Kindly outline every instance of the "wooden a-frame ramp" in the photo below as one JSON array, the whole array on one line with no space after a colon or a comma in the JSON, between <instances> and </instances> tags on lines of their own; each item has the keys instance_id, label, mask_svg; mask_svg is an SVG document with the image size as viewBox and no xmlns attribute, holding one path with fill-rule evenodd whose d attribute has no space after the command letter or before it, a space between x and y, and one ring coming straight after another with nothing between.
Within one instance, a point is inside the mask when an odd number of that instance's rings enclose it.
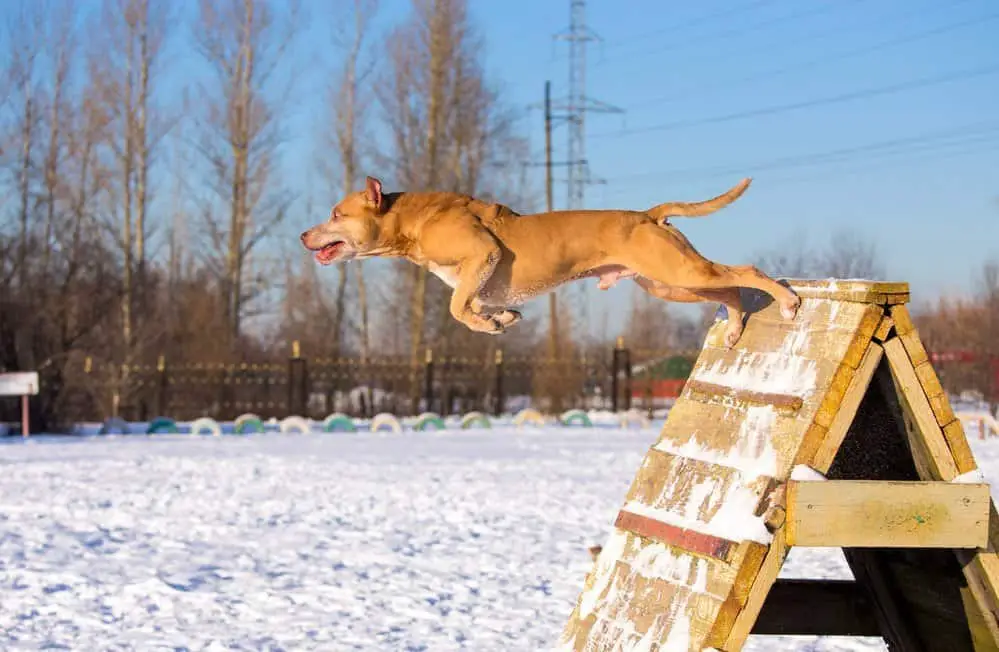
<instances>
[{"instance_id":1,"label":"wooden a-frame ramp","mask_svg":"<svg viewBox=\"0 0 999 652\"><path fill-rule=\"evenodd\" d=\"M776 307L754 296L745 332L735 349L722 346L723 323L716 323L657 443L649 449L556 648L585 652L739 650L750 634L882 635L891 650L949 652L999 650L999 519L958 419L953 412L906 309L908 284L831 281L788 281L804 301L795 320L783 320ZM841 546L856 581L777 580L783 561L792 546Z\"/></svg>"}]
</instances>

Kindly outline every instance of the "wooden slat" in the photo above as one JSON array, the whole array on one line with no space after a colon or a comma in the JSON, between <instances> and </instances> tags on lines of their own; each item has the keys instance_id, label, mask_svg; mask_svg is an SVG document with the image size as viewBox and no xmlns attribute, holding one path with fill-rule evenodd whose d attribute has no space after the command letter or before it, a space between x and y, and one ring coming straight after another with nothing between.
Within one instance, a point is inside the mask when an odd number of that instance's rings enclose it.
<instances>
[{"instance_id":1,"label":"wooden slat","mask_svg":"<svg viewBox=\"0 0 999 652\"><path fill-rule=\"evenodd\" d=\"M789 281L792 290L802 297L809 297L826 299L838 301L885 304L890 303L902 303L908 300L909 292L909 287L907 283L886 283L866 281L857 281L799 280Z\"/></svg>"},{"instance_id":2,"label":"wooden slat","mask_svg":"<svg viewBox=\"0 0 999 652\"><path fill-rule=\"evenodd\" d=\"M889 336L895 324L893 319L888 315L884 315L873 336L876 341L881 342L885 341Z\"/></svg>"},{"instance_id":3,"label":"wooden slat","mask_svg":"<svg viewBox=\"0 0 999 652\"><path fill-rule=\"evenodd\" d=\"M907 418L915 427L916 433L909 427L910 444L915 456L918 449L926 450L926 456L915 458L924 480L935 479L949 481L958 475L956 464L938 423L919 382L912 364L899 338L892 338L883 345L902 408Z\"/></svg>"},{"instance_id":4,"label":"wooden slat","mask_svg":"<svg viewBox=\"0 0 999 652\"><path fill-rule=\"evenodd\" d=\"M917 328L898 336L898 338L902 343L914 367L917 367L929 361L929 356L919 337Z\"/></svg>"},{"instance_id":5,"label":"wooden slat","mask_svg":"<svg viewBox=\"0 0 999 652\"><path fill-rule=\"evenodd\" d=\"M968 620L969 628L972 638L975 652L996 652L999 648L996 644L992 631L984 615L978 607L973 592L969 587L960 589L962 601Z\"/></svg>"},{"instance_id":6,"label":"wooden slat","mask_svg":"<svg viewBox=\"0 0 999 652\"><path fill-rule=\"evenodd\" d=\"M635 534L688 552L711 557L724 561L728 561L737 542L679 527L637 514L623 510L619 512L614 526Z\"/></svg>"},{"instance_id":7,"label":"wooden slat","mask_svg":"<svg viewBox=\"0 0 999 652\"><path fill-rule=\"evenodd\" d=\"M898 305L900 306L891 306L890 313L892 318L895 323L896 333L899 335L904 335L916 329L907 307Z\"/></svg>"},{"instance_id":8,"label":"wooden slat","mask_svg":"<svg viewBox=\"0 0 999 652\"><path fill-rule=\"evenodd\" d=\"M984 546L987 540L990 499L988 484L960 484L936 482L849 481L789 482L787 492L787 545L883 548L907 547L916 548L975 548Z\"/></svg>"},{"instance_id":9,"label":"wooden slat","mask_svg":"<svg viewBox=\"0 0 999 652\"><path fill-rule=\"evenodd\" d=\"M797 412L802 406L802 398L798 396L783 394L756 392L750 390L730 387L698 380L690 380L684 385L690 397L696 400L713 400L735 402L750 405L769 405L786 412Z\"/></svg>"},{"instance_id":10,"label":"wooden slat","mask_svg":"<svg viewBox=\"0 0 999 652\"><path fill-rule=\"evenodd\" d=\"M774 533L774 537L772 541L761 566L757 572L747 598L742 608L737 614L734 621L729 630L722 649L729 650L738 650L742 648L752 631L772 587L778 576L789 550L785 540L785 531L783 527Z\"/></svg>"},{"instance_id":11,"label":"wooden slat","mask_svg":"<svg viewBox=\"0 0 999 652\"><path fill-rule=\"evenodd\" d=\"M823 474L827 473L846 435L883 355L883 348L873 342L866 352L860 366L854 375L824 438L818 448L810 458L800 458L796 463L807 464Z\"/></svg>"},{"instance_id":12,"label":"wooden slat","mask_svg":"<svg viewBox=\"0 0 999 652\"><path fill-rule=\"evenodd\" d=\"M978 468L978 466L963 428L963 425L959 419L956 419L943 427L942 432L952 453L959 474L965 474Z\"/></svg>"},{"instance_id":13,"label":"wooden slat","mask_svg":"<svg viewBox=\"0 0 999 652\"><path fill-rule=\"evenodd\" d=\"M752 629L753 635L786 635L807 636L811 635L844 636L880 636L881 632L877 620L873 614L873 607L865 590L853 580L824 580L778 579L771 588L761 611ZM738 649L728 645L727 650Z\"/></svg>"}]
</instances>

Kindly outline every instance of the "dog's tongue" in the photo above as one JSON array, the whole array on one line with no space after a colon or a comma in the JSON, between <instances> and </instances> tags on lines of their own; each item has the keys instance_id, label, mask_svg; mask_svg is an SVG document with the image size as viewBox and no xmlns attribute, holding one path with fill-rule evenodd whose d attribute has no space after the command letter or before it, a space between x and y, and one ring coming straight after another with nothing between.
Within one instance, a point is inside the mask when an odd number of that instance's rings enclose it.
<instances>
[{"instance_id":1,"label":"dog's tongue","mask_svg":"<svg viewBox=\"0 0 999 652\"><path fill-rule=\"evenodd\" d=\"M329 264L337 257L340 249L344 243L339 241L325 246L315 254L317 261L324 265Z\"/></svg>"}]
</instances>

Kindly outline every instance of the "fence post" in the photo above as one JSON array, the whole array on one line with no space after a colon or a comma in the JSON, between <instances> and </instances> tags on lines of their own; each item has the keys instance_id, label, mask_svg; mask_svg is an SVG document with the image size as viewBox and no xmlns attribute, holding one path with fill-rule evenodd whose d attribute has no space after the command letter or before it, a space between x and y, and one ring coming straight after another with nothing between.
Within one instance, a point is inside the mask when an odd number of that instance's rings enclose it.
<instances>
[{"instance_id":1,"label":"fence post","mask_svg":"<svg viewBox=\"0 0 999 652\"><path fill-rule=\"evenodd\" d=\"M425 411L433 411L433 394L434 366L432 348L427 348L425 353L424 374L424 389Z\"/></svg>"},{"instance_id":2,"label":"fence post","mask_svg":"<svg viewBox=\"0 0 999 652\"><path fill-rule=\"evenodd\" d=\"M288 411L289 415L304 416L307 411L308 384L307 367L305 359L300 356L300 342L296 339L292 344L292 355L289 360L288 373Z\"/></svg>"},{"instance_id":3,"label":"fence post","mask_svg":"<svg viewBox=\"0 0 999 652\"><path fill-rule=\"evenodd\" d=\"M624 376L624 393L623 402L625 411L630 410L632 406L632 367L630 361L630 350L624 347L623 338L620 338L621 344L620 362Z\"/></svg>"},{"instance_id":4,"label":"fence post","mask_svg":"<svg viewBox=\"0 0 999 652\"><path fill-rule=\"evenodd\" d=\"M156 368L157 374L156 397L156 416L165 416L168 411L167 397L168 387L168 380L165 356L161 354L158 358Z\"/></svg>"},{"instance_id":5,"label":"fence post","mask_svg":"<svg viewBox=\"0 0 999 652\"><path fill-rule=\"evenodd\" d=\"M503 350L498 348L495 352L494 365L495 363L495 387L494 385L495 398L494 415L499 417L503 412L505 400L503 382Z\"/></svg>"},{"instance_id":6,"label":"fence post","mask_svg":"<svg viewBox=\"0 0 999 652\"><path fill-rule=\"evenodd\" d=\"M611 411L616 414L619 410L620 390L619 374L620 366L620 353L623 347L623 337L618 336L615 346L612 352L611 387Z\"/></svg>"}]
</instances>

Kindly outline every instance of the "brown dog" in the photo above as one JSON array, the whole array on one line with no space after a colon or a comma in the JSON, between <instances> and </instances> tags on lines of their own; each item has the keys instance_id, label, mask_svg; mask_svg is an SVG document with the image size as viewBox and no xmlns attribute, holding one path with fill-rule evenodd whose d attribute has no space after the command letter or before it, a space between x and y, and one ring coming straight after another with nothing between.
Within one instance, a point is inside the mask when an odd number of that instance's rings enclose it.
<instances>
[{"instance_id":1,"label":"brown dog","mask_svg":"<svg viewBox=\"0 0 999 652\"><path fill-rule=\"evenodd\" d=\"M749 185L749 178L717 198L697 203L664 203L646 211L586 210L520 215L504 206L453 193L384 193L379 180L368 177L365 190L351 194L333 208L329 220L302 233L301 240L321 264L374 257L402 257L427 268L453 289L450 310L453 317L475 331L498 334L521 318L519 313L509 308L572 280L597 276L601 290L611 287L621 278L632 277L645 291L664 300L680 302L716 301L727 307L726 344L735 345L743 329L743 316L738 287L761 289L777 301L785 318L793 319L801 299L753 266L726 266L705 259L667 219L671 216L697 217L711 213L735 201Z\"/></svg>"}]
</instances>

